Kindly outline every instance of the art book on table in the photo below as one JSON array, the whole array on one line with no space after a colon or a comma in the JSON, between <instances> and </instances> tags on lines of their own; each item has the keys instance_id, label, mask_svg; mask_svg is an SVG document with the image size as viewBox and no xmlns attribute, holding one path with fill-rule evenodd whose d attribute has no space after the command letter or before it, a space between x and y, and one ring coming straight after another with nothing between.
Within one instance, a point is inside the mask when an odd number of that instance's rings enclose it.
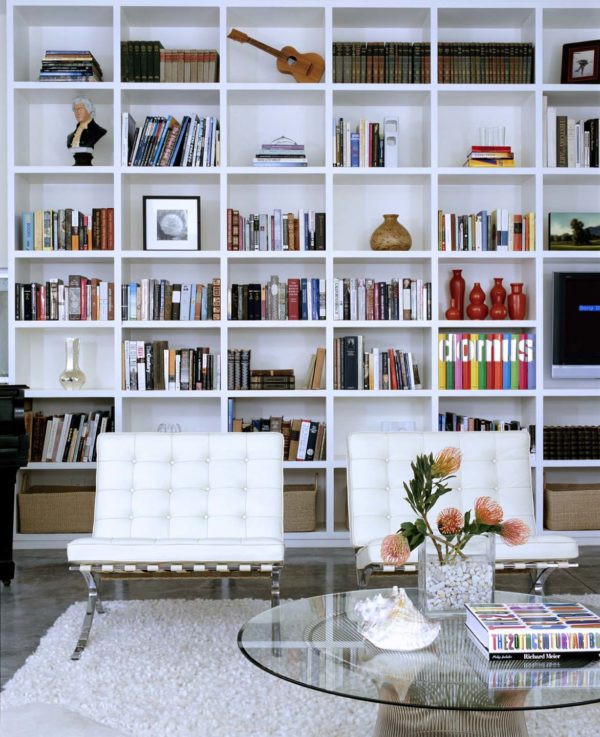
<instances>
[{"instance_id":1,"label":"art book on table","mask_svg":"<svg viewBox=\"0 0 600 737\"><path fill-rule=\"evenodd\" d=\"M582 604L571 602L556 601L544 603L466 604L467 614L466 625L492 659L552 660L564 659L568 656L595 658L600 660L600 617Z\"/></svg>"}]
</instances>

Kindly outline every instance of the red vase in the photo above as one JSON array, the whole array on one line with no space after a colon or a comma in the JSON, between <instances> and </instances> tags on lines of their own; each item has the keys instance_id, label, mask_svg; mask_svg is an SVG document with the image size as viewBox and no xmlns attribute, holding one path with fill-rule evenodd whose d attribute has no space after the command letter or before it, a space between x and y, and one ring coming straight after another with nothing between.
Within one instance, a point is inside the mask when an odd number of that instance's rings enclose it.
<instances>
[{"instance_id":1,"label":"red vase","mask_svg":"<svg viewBox=\"0 0 600 737\"><path fill-rule=\"evenodd\" d=\"M453 297L451 300L451 305L445 313L446 319L451 320L456 320L461 319L459 310L456 303L456 301Z\"/></svg>"},{"instance_id":2,"label":"red vase","mask_svg":"<svg viewBox=\"0 0 600 737\"><path fill-rule=\"evenodd\" d=\"M523 283L511 283L511 292L508 297L508 312L511 320L523 320L526 314L527 298L523 291Z\"/></svg>"},{"instance_id":3,"label":"red vase","mask_svg":"<svg viewBox=\"0 0 600 737\"><path fill-rule=\"evenodd\" d=\"M454 298L459 317L451 319L464 319L464 306L465 284L461 269L453 269L453 275L449 284L451 300Z\"/></svg>"},{"instance_id":4,"label":"red vase","mask_svg":"<svg viewBox=\"0 0 600 737\"><path fill-rule=\"evenodd\" d=\"M492 301L492 305L490 311L490 318L496 320L501 320L506 318L507 314L507 309L505 305L506 291L502 284L502 278L494 278L495 285L490 292L490 297Z\"/></svg>"},{"instance_id":5,"label":"red vase","mask_svg":"<svg viewBox=\"0 0 600 737\"><path fill-rule=\"evenodd\" d=\"M467 314L470 319L475 320L481 320L485 319L488 313L488 308L485 304L485 294L479 283L475 282L473 287L469 295L470 303L467 308Z\"/></svg>"}]
</instances>

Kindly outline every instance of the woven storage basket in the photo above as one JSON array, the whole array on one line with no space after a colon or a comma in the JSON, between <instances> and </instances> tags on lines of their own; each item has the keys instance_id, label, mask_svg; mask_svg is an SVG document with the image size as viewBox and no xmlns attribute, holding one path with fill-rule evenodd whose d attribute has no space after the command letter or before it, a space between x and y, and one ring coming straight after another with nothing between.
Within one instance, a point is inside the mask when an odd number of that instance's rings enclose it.
<instances>
[{"instance_id":1,"label":"woven storage basket","mask_svg":"<svg viewBox=\"0 0 600 737\"><path fill-rule=\"evenodd\" d=\"M544 525L547 530L577 530L600 529L600 484L576 484L546 483L544 489Z\"/></svg>"},{"instance_id":2,"label":"woven storage basket","mask_svg":"<svg viewBox=\"0 0 600 737\"><path fill-rule=\"evenodd\" d=\"M301 532L314 531L316 528L316 500L317 492L318 474L315 474L314 484L284 484L284 532Z\"/></svg>"},{"instance_id":3,"label":"woven storage basket","mask_svg":"<svg viewBox=\"0 0 600 737\"><path fill-rule=\"evenodd\" d=\"M29 476L25 471L21 476L21 485L18 497L19 533L88 533L92 531L94 511L95 486L39 485L29 486Z\"/></svg>"}]
</instances>

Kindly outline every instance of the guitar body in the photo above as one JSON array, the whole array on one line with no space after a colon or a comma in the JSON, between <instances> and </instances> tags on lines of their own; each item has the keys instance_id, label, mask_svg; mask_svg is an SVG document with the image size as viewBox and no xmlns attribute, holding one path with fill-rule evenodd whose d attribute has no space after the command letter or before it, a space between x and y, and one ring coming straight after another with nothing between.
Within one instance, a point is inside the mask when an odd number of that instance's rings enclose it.
<instances>
[{"instance_id":1,"label":"guitar body","mask_svg":"<svg viewBox=\"0 0 600 737\"><path fill-rule=\"evenodd\" d=\"M291 74L297 83L317 83L321 81L325 68L325 64L323 59L318 53L300 53L294 47L286 46L281 49L280 53L284 58L278 58L276 64L278 70L284 74Z\"/></svg>"}]
</instances>

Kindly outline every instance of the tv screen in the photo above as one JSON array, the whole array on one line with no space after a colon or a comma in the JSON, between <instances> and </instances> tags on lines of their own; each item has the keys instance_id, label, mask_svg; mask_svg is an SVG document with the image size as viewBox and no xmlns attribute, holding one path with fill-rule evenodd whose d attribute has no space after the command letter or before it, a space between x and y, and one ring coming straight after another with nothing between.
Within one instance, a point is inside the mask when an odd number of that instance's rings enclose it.
<instances>
[{"instance_id":1,"label":"tv screen","mask_svg":"<svg viewBox=\"0 0 600 737\"><path fill-rule=\"evenodd\" d=\"M553 357L552 374L553 378L600 378L600 273L566 273L556 272L554 277L553 322Z\"/></svg>"}]
</instances>

